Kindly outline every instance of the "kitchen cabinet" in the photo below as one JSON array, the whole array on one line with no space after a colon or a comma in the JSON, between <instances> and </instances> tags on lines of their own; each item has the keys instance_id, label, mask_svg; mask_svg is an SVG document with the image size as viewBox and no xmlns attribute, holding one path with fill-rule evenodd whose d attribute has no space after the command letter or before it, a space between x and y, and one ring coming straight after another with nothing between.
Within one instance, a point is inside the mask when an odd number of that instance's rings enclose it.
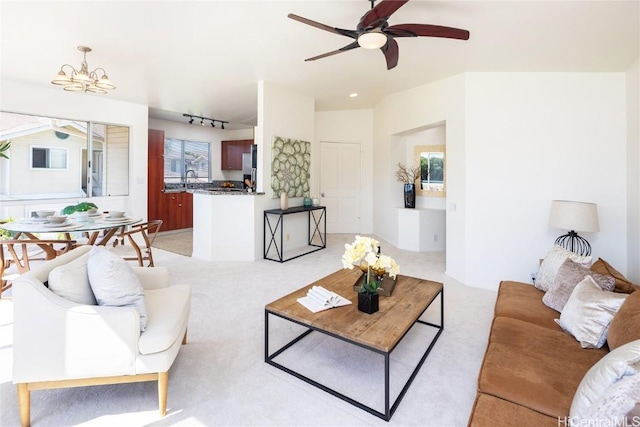
<instances>
[{"instance_id":1,"label":"kitchen cabinet","mask_svg":"<svg viewBox=\"0 0 640 427\"><path fill-rule=\"evenodd\" d=\"M191 228L193 225L193 194L185 192L178 192L174 193L165 193L163 197L162 209L164 213L162 230L164 231L187 228Z\"/></svg>"},{"instance_id":2,"label":"kitchen cabinet","mask_svg":"<svg viewBox=\"0 0 640 427\"><path fill-rule=\"evenodd\" d=\"M242 153L251 153L251 146L254 141L252 140L232 140L228 141L221 141L221 170L242 170Z\"/></svg>"},{"instance_id":3,"label":"kitchen cabinet","mask_svg":"<svg viewBox=\"0 0 640 427\"><path fill-rule=\"evenodd\" d=\"M160 219L164 221L160 231L166 231L178 229L189 228L193 227L193 194L185 192L167 193L164 192L164 131L149 129L148 134L148 200L147 215L148 219Z\"/></svg>"}]
</instances>

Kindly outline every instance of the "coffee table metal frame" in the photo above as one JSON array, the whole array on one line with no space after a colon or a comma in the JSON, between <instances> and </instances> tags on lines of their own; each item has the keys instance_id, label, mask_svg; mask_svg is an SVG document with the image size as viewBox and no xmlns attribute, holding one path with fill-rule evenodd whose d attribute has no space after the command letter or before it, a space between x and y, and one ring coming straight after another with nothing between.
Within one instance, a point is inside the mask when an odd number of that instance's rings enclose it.
<instances>
[{"instance_id":1,"label":"coffee table metal frame","mask_svg":"<svg viewBox=\"0 0 640 427\"><path fill-rule=\"evenodd\" d=\"M444 329L444 299L443 288L441 288L425 308L415 322L406 331L396 345L387 352L362 344L310 325L298 321L265 309L265 362L306 382L386 421L390 420L432 349ZM376 410L312 379L274 361L275 358L308 335L315 331L364 348L373 352L383 355L384 359L385 405L384 413ZM436 328L437 332L393 404L390 401L390 355L397 346L416 323ZM269 318L270 314L300 325L309 329L273 353L269 355ZM439 296L440 300L440 325L419 319Z\"/></svg>"}]
</instances>

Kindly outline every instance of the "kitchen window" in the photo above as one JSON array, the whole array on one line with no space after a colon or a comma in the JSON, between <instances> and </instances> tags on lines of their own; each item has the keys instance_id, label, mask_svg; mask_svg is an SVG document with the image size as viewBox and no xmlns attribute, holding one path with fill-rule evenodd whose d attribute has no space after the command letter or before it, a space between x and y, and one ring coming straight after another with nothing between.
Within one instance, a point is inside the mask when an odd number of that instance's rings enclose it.
<instances>
[{"instance_id":1,"label":"kitchen window","mask_svg":"<svg viewBox=\"0 0 640 427\"><path fill-rule=\"evenodd\" d=\"M164 146L164 182L170 184L184 184L185 180L185 175L190 184L199 182L208 183L210 178L210 144L207 142L195 141L171 138L166 138Z\"/></svg>"}]
</instances>

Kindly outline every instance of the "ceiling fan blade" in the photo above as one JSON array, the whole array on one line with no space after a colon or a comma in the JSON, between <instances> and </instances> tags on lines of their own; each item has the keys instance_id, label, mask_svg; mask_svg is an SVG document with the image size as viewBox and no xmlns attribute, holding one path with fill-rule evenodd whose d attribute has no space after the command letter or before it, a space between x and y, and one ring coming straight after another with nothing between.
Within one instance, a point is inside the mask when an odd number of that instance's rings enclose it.
<instances>
[{"instance_id":1,"label":"ceiling fan blade","mask_svg":"<svg viewBox=\"0 0 640 427\"><path fill-rule=\"evenodd\" d=\"M372 9L371 9L363 15L357 27L358 30L378 27L381 23L385 21L396 11L402 6L410 0L382 0Z\"/></svg>"},{"instance_id":2,"label":"ceiling fan blade","mask_svg":"<svg viewBox=\"0 0 640 427\"><path fill-rule=\"evenodd\" d=\"M337 34L346 36L352 38L357 38L357 32L352 30L341 29L339 28L331 27L327 25L290 13L288 16L289 18L308 25L330 32Z\"/></svg>"},{"instance_id":3,"label":"ceiling fan blade","mask_svg":"<svg viewBox=\"0 0 640 427\"><path fill-rule=\"evenodd\" d=\"M380 49L383 53L385 57L387 64L387 69L389 70L397 66L399 57L399 50L397 42L393 38L388 38L387 44Z\"/></svg>"},{"instance_id":4,"label":"ceiling fan blade","mask_svg":"<svg viewBox=\"0 0 640 427\"><path fill-rule=\"evenodd\" d=\"M337 50L326 53L313 57L304 60L307 61L312 61L330 56L351 50L359 47L359 45L357 41L354 42Z\"/></svg>"},{"instance_id":5,"label":"ceiling fan blade","mask_svg":"<svg viewBox=\"0 0 640 427\"><path fill-rule=\"evenodd\" d=\"M470 35L469 31L461 29L436 25L420 24L398 24L383 29L383 32L393 37L415 37L419 36L436 37L457 39L464 40L468 40Z\"/></svg>"}]
</instances>

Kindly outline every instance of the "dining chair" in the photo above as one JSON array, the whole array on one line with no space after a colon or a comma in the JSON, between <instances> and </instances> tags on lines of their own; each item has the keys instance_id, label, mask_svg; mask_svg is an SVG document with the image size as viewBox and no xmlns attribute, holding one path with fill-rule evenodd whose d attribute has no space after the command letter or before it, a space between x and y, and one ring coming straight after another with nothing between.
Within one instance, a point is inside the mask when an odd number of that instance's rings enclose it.
<instances>
[{"instance_id":1,"label":"dining chair","mask_svg":"<svg viewBox=\"0 0 640 427\"><path fill-rule=\"evenodd\" d=\"M76 240L65 239L59 240L55 239L51 240L37 239L14 239L4 240L0 239L0 299L3 292L11 288L13 279L31 270L31 262L36 261L43 261L52 259L59 255L63 254L74 248L76 244Z\"/></svg>"},{"instance_id":2,"label":"dining chair","mask_svg":"<svg viewBox=\"0 0 640 427\"><path fill-rule=\"evenodd\" d=\"M135 256L123 255L122 258L126 260L134 260L138 261L139 266L144 266L144 261L148 261L147 267L153 267L154 265L152 250L152 246L163 223L163 220L152 220L147 222L133 225L128 231L123 231L116 235L116 238L123 241L125 237L127 238L135 252Z\"/></svg>"}]
</instances>

